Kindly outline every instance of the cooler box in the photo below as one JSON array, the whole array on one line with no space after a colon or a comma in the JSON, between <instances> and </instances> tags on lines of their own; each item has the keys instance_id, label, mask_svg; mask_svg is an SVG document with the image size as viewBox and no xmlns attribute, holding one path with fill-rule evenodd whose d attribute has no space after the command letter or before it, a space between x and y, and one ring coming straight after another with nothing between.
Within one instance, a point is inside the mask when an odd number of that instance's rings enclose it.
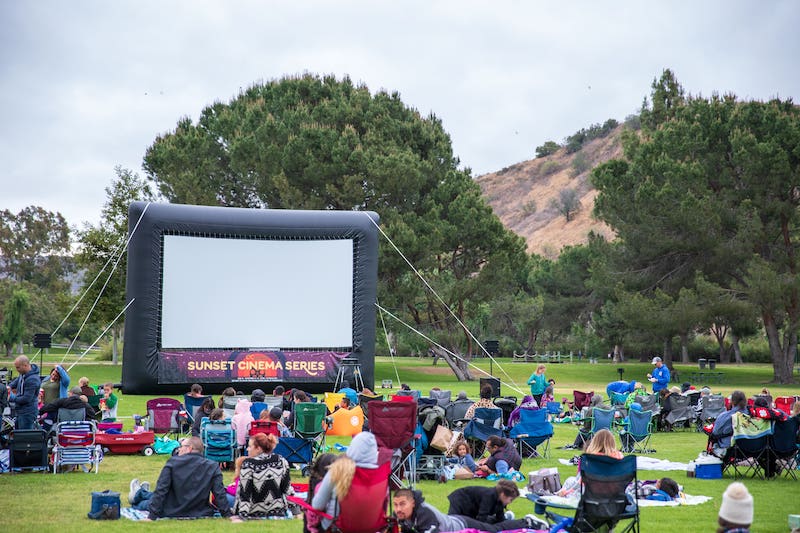
<instances>
[{"instance_id":1,"label":"cooler box","mask_svg":"<svg viewBox=\"0 0 800 533\"><path fill-rule=\"evenodd\" d=\"M695 477L699 479L720 479L722 476L722 463L696 464L695 469Z\"/></svg>"}]
</instances>

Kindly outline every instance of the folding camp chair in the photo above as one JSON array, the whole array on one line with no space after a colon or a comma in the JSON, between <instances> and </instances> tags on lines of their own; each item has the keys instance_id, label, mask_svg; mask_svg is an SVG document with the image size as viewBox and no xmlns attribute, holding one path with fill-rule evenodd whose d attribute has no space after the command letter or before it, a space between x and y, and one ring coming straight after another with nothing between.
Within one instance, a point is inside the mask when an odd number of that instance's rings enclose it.
<instances>
[{"instance_id":1,"label":"folding camp chair","mask_svg":"<svg viewBox=\"0 0 800 533\"><path fill-rule=\"evenodd\" d=\"M182 408L181 403L176 399L163 397L149 400L146 402L147 416L145 424L145 430L151 430L156 433L171 434L181 434L182 425L179 419L179 414Z\"/></svg>"},{"instance_id":2,"label":"folding camp chair","mask_svg":"<svg viewBox=\"0 0 800 533\"><path fill-rule=\"evenodd\" d=\"M465 418L466 413L471 405L473 405L473 401L468 399L458 400L449 403L445 408L445 417L448 423L449 427L453 429L462 427L470 420Z\"/></svg>"},{"instance_id":3,"label":"folding camp chair","mask_svg":"<svg viewBox=\"0 0 800 533\"><path fill-rule=\"evenodd\" d=\"M655 453L655 450L649 448L649 442L652 435L653 425L653 414L649 411L644 411L630 410L628 413L628 425L619 433L622 451L625 453Z\"/></svg>"},{"instance_id":4,"label":"folding camp chair","mask_svg":"<svg viewBox=\"0 0 800 533\"><path fill-rule=\"evenodd\" d=\"M723 471L733 469L735 478L746 477L757 477L762 480L766 478L768 472L765 467L770 459L769 453L769 441L773 431L771 421L759 418L752 417L742 412L738 412L733 415L732 422L733 429L732 444L723 461Z\"/></svg>"},{"instance_id":5,"label":"folding camp chair","mask_svg":"<svg viewBox=\"0 0 800 533\"><path fill-rule=\"evenodd\" d=\"M667 430L671 431L681 425L688 428L694 420L695 416L694 408L690 404L690 398L686 396L672 394L666 398L666 402L662 409L666 414L663 419Z\"/></svg>"},{"instance_id":6,"label":"folding camp chair","mask_svg":"<svg viewBox=\"0 0 800 533\"><path fill-rule=\"evenodd\" d=\"M290 465L297 465L302 467L302 476L308 476L308 465L310 465L314 456L314 445L312 439L308 439L296 437L280 437L275 449L275 453L284 457Z\"/></svg>"},{"instance_id":7,"label":"folding camp chair","mask_svg":"<svg viewBox=\"0 0 800 533\"><path fill-rule=\"evenodd\" d=\"M256 401L251 403L250 412L254 419L259 419L262 411L276 407L283 409L283 398L279 396L266 396L263 401Z\"/></svg>"},{"instance_id":8,"label":"folding camp chair","mask_svg":"<svg viewBox=\"0 0 800 533\"><path fill-rule=\"evenodd\" d=\"M451 401L451 395L452 395L450 390L431 390L429 393L429 397L435 399L438 405L444 409L446 408Z\"/></svg>"},{"instance_id":9,"label":"folding camp chair","mask_svg":"<svg viewBox=\"0 0 800 533\"><path fill-rule=\"evenodd\" d=\"M194 422L196 414L198 410L202 405L204 401L208 398L213 398L209 395L198 397L193 397L188 394L184 394L184 405L188 419L188 425L191 426Z\"/></svg>"},{"instance_id":10,"label":"folding camp chair","mask_svg":"<svg viewBox=\"0 0 800 533\"><path fill-rule=\"evenodd\" d=\"M268 435L273 435L280 438L280 428L278 422L260 419L258 420L254 420L249 424L248 431L248 437L252 437L252 436L260 433Z\"/></svg>"},{"instance_id":11,"label":"folding camp chair","mask_svg":"<svg viewBox=\"0 0 800 533\"><path fill-rule=\"evenodd\" d=\"M550 401L546 403L545 408L549 418L552 422L552 418L560 416L562 409L562 403L555 401Z\"/></svg>"},{"instance_id":12,"label":"folding camp chair","mask_svg":"<svg viewBox=\"0 0 800 533\"><path fill-rule=\"evenodd\" d=\"M791 417L784 420L776 420L773 425L773 433L769 440L769 451L772 455L771 460L786 477L790 477L797 482L798 478L796 470L800 467L800 449L797 444L796 440L800 426L800 421L795 417Z\"/></svg>"},{"instance_id":13,"label":"folding camp chair","mask_svg":"<svg viewBox=\"0 0 800 533\"><path fill-rule=\"evenodd\" d=\"M591 420L590 437L602 429L606 429L612 432L612 427L615 417L616 411L613 409L602 409L595 406L592 410Z\"/></svg>"},{"instance_id":14,"label":"folding camp chair","mask_svg":"<svg viewBox=\"0 0 800 533\"><path fill-rule=\"evenodd\" d=\"M635 487L637 481L636 468L636 456L630 455L617 459L602 455L583 454L580 459L581 495L576 512L572 521L547 509L548 507L563 508L566 507L550 504L534 493L526 496L535 502L535 512L546 516L550 523L561 523L568 532L578 532L613 531L622 533L639 531L639 510L637 501L629 502L626 492L627 486L632 482ZM620 521L630 521L622 528L616 528Z\"/></svg>"},{"instance_id":15,"label":"folding camp chair","mask_svg":"<svg viewBox=\"0 0 800 533\"><path fill-rule=\"evenodd\" d=\"M485 449L485 442L491 435L502 437L504 436L502 421L503 410L499 408L490 408L480 407L475 409L473 418L464 426L463 435L466 440L470 443L475 458L482 456Z\"/></svg>"},{"instance_id":16,"label":"folding camp chair","mask_svg":"<svg viewBox=\"0 0 800 533\"><path fill-rule=\"evenodd\" d=\"M201 436L204 446L204 457L219 463L225 463L232 462L235 456L236 442L235 434L232 428L230 419L214 420L204 418L201 422Z\"/></svg>"},{"instance_id":17,"label":"folding camp chair","mask_svg":"<svg viewBox=\"0 0 800 533\"><path fill-rule=\"evenodd\" d=\"M549 443L554 431L553 427L548 418L548 412L544 409L521 409L519 412L520 416L519 420L509 432L509 437L513 439L522 458L540 457L549 458ZM542 452L538 451L537 447L544 444Z\"/></svg>"},{"instance_id":18,"label":"folding camp chair","mask_svg":"<svg viewBox=\"0 0 800 533\"><path fill-rule=\"evenodd\" d=\"M593 391L587 393L575 390L573 390L573 408L576 412L580 412L581 409L590 405L591 399L594 394Z\"/></svg>"},{"instance_id":19,"label":"folding camp chair","mask_svg":"<svg viewBox=\"0 0 800 533\"><path fill-rule=\"evenodd\" d=\"M397 488L405 486L404 478L412 488L416 479L416 464L415 441L417 423L417 402L393 402L373 401L368 403L370 428L376 439L379 449L379 463L391 458L391 466L390 481L393 487Z\"/></svg>"},{"instance_id":20,"label":"folding camp chair","mask_svg":"<svg viewBox=\"0 0 800 533\"><path fill-rule=\"evenodd\" d=\"M647 395L643 395L637 396L636 400L641 406L641 411L648 411L652 412L654 418L660 414L661 408L658 402L658 396L655 394L649 394Z\"/></svg>"},{"instance_id":21,"label":"folding camp chair","mask_svg":"<svg viewBox=\"0 0 800 533\"><path fill-rule=\"evenodd\" d=\"M368 429L368 404L373 401L384 401L384 395L371 395L360 393L358 395L359 401L359 405L361 408L365 418L365 422L364 429Z\"/></svg>"},{"instance_id":22,"label":"folding camp chair","mask_svg":"<svg viewBox=\"0 0 800 533\"><path fill-rule=\"evenodd\" d=\"M55 444L53 450L53 473L58 473L60 467L65 465L86 466L94 467L96 474L99 469L99 463L102 457L100 447L96 444L97 426L94 421L66 421L55 424Z\"/></svg>"},{"instance_id":23,"label":"folding camp chair","mask_svg":"<svg viewBox=\"0 0 800 533\"><path fill-rule=\"evenodd\" d=\"M234 415L236 406L239 400L249 400L250 398L245 395L235 395L231 396L224 396L222 402L223 400L222 408L224 412L225 418L232 418Z\"/></svg>"},{"instance_id":24,"label":"folding camp chair","mask_svg":"<svg viewBox=\"0 0 800 533\"><path fill-rule=\"evenodd\" d=\"M700 399L699 405L700 411L695 421L698 431L704 426L712 422L727 409L725 409L724 398L720 395L708 395Z\"/></svg>"},{"instance_id":25,"label":"folding camp chair","mask_svg":"<svg viewBox=\"0 0 800 533\"><path fill-rule=\"evenodd\" d=\"M326 423L331 421L327 416L327 406L323 403L316 403L304 402L295 404L294 409L294 436L298 438L305 439L311 441L313 448L313 455L315 456L325 447Z\"/></svg>"},{"instance_id":26,"label":"folding camp chair","mask_svg":"<svg viewBox=\"0 0 800 533\"><path fill-rule=\"evenodd\" d=\"M102 413L100 407L100 401L104 396L101 394L95 394L97 395L87 396L87 403L94 409L95 415L95 420L100 421L102 417Z\"/></svg>"},{"instance_id":27,"label":"folding camp chair","mask_svg":"<svg viewBox=\"0 0 800 533\"><path fill-rule=\"evenodd\" d=\"M421 394L419 390L400 390L395 393L394 397L395 396L400 397L411 397L415 402L421 398Z\"/></svg>"},{"instance_id":28,"label":"folding camp chair","mask_svg":"<svg viewBox=\"0 0 800 533\"><path fill-rule=\"evenodd\" d=\"M372 533L388 530L389 478L391 470L390 463L386 462L374 469L369 469L357 467L347 494L341 501L337 502L336 511L333 516L314 509L309 503L299 498L292 496L286 497L289 501L302 507L307 513L312 512L333 522L327 532L346 533Z\"/></svg>"},{"instance_id":29,"label":"folding camp chair","mask_svg":"<svg viewBox=\"0 0 800 533\"><path fill-rule=\"evenodd\" d=\"M47 472L49 470L48 455L48 440L46 432L40 429L23 430L17 429L10 434L9 441L9 468L12 473L23 470L27 470Z\"/></svg>"}]
</instances>

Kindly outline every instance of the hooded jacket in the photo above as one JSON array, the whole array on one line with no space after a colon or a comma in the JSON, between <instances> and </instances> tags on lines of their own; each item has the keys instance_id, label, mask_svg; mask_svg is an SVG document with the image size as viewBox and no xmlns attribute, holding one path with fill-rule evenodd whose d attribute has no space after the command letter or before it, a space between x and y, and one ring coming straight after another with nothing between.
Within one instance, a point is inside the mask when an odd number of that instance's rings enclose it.
<instances>
[{"instance_id":1,"label":"hooded jacket","mask_svg":"<svg viewBox=\"0 0 800 533\"><path fill-rule=\"evenodd\" d=\"M353 460L357 468L363 468L374 469L378 467L378 450L377 443L373 434L369 432L363 432L353 437L345 455ZM318 486L317 492L312 499L312 505L315 509L324 510L328 515L335 516L337 511L337 501L334 492L334 482L331 478L331 474L329 470ZM323 529L327 529L332 521L323 518L322 523Z\"/></svg>"},{"instance_id":2,"label":"hooded jacket","mask_svg":"<svg viewBox=\"0 0 800 533\"><path fill-rule=\"evenodd\" d=\"M10 382L8 388L17 390L14 398L17 414L20 415L26 414L35 416L38 412L38 395L41 384L41 380L39 374L39 367L35 364L31 364L31 369L25 374L16 378Z\"/></svg>"},{"instance_id":3,"label":"hooded jacket","mask_svg":"<svg viewBox=\"0 0 800 533\"><path fill-rule=\"evenodd\" d=\"M399 526L401 533L434 533L450 531L459 531L466 528L464 521L455 516L447 515L443 513L431 505L427 503L419 490L413 491L415 505L413 515L408 519L399 521Z\"/></svg>"},{"instance_id":4,"label":"hooded jacket","mask_svg":"<svg viewBox=\"0 0 800 533\"><path fill-rule=\"evenodd\" d=\"M60 398L55 401L45 405L38 411L40 415L51 413L55 414L54 420L55 419L60 409L83 409L85 412L85 420L92 420L96 414L94 409L89 404L85 402L78 396L73 395L66 398Z\"/></svg>"},{"instance_id":5,"label":"hooded jacket","mask_svg":"<svg viewBox=\"0 0 800 533\"><path fill-rule=\"evenodd\" d=\"M58 373L60 378L59 383L59 387L58 398L64 398L68 397L70 381L70 377L65 369L60 365L56 365L55 369ZM42 381L42 385L43 384L51 380L49 375Z\"/></svg>"},{"instance_id":6,"label":"hooded jacket","mask_svg":"<svg viewBox=\"0 0 800 533\"><path fill-rule=\"evenodd\" d=\"M248 434L248 427L254 420L254 419L250 411L251 401L246 399L240 399L236 404L231 422L231 428L235 431L237 443L240 448L246 445Z\"/></svg>"}]
</instances>

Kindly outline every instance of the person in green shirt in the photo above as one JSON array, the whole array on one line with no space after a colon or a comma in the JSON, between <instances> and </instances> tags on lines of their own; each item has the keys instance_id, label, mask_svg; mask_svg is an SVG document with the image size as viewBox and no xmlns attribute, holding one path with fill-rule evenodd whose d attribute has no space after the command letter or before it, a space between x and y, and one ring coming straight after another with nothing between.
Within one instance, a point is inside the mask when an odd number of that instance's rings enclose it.
<instances>
[{"instance_id":1,"label":"person in green shirt","mask_svg":"<svg viewBox=\"0 0 800 533\"><path fill-rule=\"evenodd\" d=\"M116 420L117 414L118 397L113 393L113 383L110 382L103 385L103 396L100 401L100 407L102 414L102 421L107 422L112 422Z\"/></svg>"},{"instance_id":2,"label":"person in green shirt","mask_svg":"<svg viewBox=\"0 0 800 533\"><path fill-rule=\"evenodd\" d=\"M527 382L530 387L531 394L536 401L541 407L541 399L548 385L548 382L545 373L546 368L544 364L539 364L534 372L530 377Z\"/></svg>"}]
</instances>

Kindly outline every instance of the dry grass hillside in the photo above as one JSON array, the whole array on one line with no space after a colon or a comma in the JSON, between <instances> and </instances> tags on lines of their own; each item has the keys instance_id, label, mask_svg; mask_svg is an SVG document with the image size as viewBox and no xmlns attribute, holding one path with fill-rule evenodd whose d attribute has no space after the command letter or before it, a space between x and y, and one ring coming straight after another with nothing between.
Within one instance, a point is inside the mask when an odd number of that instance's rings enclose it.
<instances>
[{"instance_id":1,"label":"dry grass hillside","mask_svg":"<svg viewBox=\"0 0 800 533\"><path fill-rule=\"evenodd\" d=\"M563 246L587 242L590 230L613 239L613 232L608 226L592 217L592 211L597 191L590 185L589 176L591 168L605 161L622 156L622 149L619 139L623 126L620 126L606 137L590 141L577 152L568 155L563 147L552 155L518 163L496 172L483 175L476 178L486 199L505 226L524 238L527 243L528 252L533 252L549 258L556 258ZM551 200L558 200L560 190L574 188L582 206L572 220L568 222L551 204Z\"/></svg>"}]
</instances>

